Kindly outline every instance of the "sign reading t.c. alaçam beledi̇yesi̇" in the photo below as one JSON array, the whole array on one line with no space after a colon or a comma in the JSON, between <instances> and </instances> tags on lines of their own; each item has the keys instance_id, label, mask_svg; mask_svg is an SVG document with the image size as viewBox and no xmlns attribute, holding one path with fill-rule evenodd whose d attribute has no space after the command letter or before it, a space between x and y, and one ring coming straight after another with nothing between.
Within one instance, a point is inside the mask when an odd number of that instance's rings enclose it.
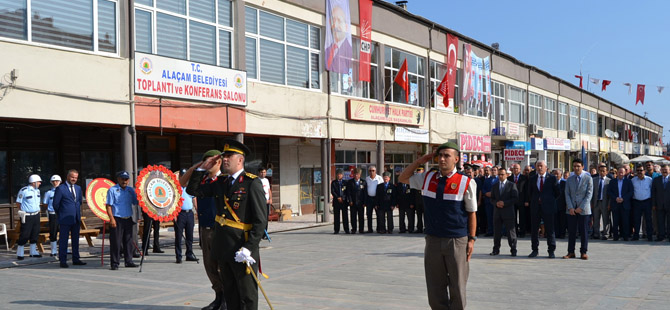
<instances>
[{"instance_id":1,"label":"sign reading t.c. ala\u00e7am beledi\u0307yesi\u0307","mask_svg":"<svg viewBox=\"0 0 670 310\"><path fill-rule=\"evenodd\" d=\"M246 92L247 83L246 72L209 65L135 52L135 75L134 88L136 94L140 94L187 99L246 106L247 99Z\"/></svg>"}]
</instances>

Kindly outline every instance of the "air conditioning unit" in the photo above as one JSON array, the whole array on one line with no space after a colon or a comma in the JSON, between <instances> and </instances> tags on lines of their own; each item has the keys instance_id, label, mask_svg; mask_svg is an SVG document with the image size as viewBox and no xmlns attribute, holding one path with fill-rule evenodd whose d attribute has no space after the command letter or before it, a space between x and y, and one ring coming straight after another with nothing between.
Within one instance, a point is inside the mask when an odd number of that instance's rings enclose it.
<instances>
[{"instance_id":1,"label":"air conditioning unit","mask_svg":"<svg viewBox=\"0 0 670 310\"><path fill-rule=\"evenodd\" d=\"M571 130L569 131L568 132L568 139L575 139L577 135L576 131L572 130Z\"/></svg>"},{"instance_id":2,"label":"air conditioning unit","mask_svg":"<svg viewBox=\"0 0 670 310\"><path fill-rule=\"evenodd\" d=\"M528 127L528 133L531 134L536 134L538 131L538 126L535 124L530 124Z\"/></svg>"}]
</instances>

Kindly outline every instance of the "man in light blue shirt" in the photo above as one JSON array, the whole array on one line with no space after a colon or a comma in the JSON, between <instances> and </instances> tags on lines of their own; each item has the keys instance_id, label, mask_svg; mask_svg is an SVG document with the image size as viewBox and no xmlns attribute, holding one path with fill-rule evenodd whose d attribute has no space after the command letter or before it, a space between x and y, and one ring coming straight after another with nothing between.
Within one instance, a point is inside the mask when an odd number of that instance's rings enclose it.
<instances>
[{"instance_id":1,"label":"man in light blue shirt","mask_svg":"<svg viewBox=\"0 0 670 310\"><path fill-rule=\"evenodd\" d=\"M62 181L59 175L53 175L50 180L51 184L54 185L52 189L46 192L43 198L42 205L47 206L47 210L49 223L50 240L51 248L51 252L50 256L57 256L58 252L57 239L57 235L59 230L58 217L53 207L53 200L56 188L59 186Z\"/></svg>"},{"instance_id":2,"label":"man in light blue shirt","mask_svg":"<svg viewBox=\"0 0 670 310\"><path fill-rule=\"evenodd\" d=\"M193 252L192 246L193 242L194 220L194 214L197 203L196 199L187 193L185 187L182 187L182 194L183 202L180 213L178 215L175 221L175 245L176 263L179 264L182 262L182 249L181 245L182 237L185 237L186 255L186 261L199 261ZM181 171L182 176L186 172L186 168ZM181 172L176 172L177 176L179 176Z\"/></svg>"},{"instance_id":3,"label":"man in light blue shirt","mask_svg":"<svg viewBox=\"0 0 670 310\"><path fill-rule=\"evenodd\" d=\"M24 260L24 247L27 242L30 241L30 257L43 257L37 250L36 246L40 230L40 199L41 197L39 188L42 181L39 175L34 174L29 177L29 185L22 188L18 193L16 201L17 208L19 208L20 214L26 213L22 216L19 239L17 245L17 260Z\"/></svg>"},{"instance_id":4,"label":"man in light blue shirt","mask_svg":"<svg viewBox=\"0 0 670 310\"><path fill-rule=\"evenodd\" d=\"M632 208L633 206L633 221L634 233L632 239L634 241L639 239L640 228L642 215L644 214L646 230L646 236L653 236L652 214L651 193L652 177L646 176L645 171L642 166L638 166L636 169L637 176L631 180L633 184L634 191Z\"/></svg>"},{"instance_id":5,"label":"man in light blue shirt","mask_svg":"<svg viewBox=\"0 0 670 310\"><path fill-rule=\"evenodd\" d=\"M132 204L138 204L138 200L135 191L129 184L129 173L125 171L117 173L117 184L111 187L108 192L106 200L107 212L110 218L110 260L111 270L117 270L120 260L121 245L123 244L124 251L125 267L137 267L132 260L134 246L132 242L133 221L132 218Z\"/></svg>"}]
</instances>

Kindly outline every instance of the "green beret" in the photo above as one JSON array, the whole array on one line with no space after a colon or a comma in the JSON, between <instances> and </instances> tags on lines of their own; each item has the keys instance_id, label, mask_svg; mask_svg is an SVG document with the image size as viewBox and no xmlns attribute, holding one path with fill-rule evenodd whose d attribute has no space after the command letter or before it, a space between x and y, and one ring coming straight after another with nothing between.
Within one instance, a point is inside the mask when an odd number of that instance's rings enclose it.
<instances>
[{"instance_id":1,"label":"green beret","mask_svg":"<svg viewBox=\"0 0 670 310\"><path fill-rule=\"evenodd\" d=\"M203 154L202 160L204 160L210 157L216 156L221 154L221 151L214 149L212 150L210 150Z\"/></svg>"},{"instance_id":2,"label":"green beret","mask_svg":"<svg viewBox=\"0 0 670 310\"><path fill-rule=\"evenodd\" d=\"M457 151L459 151L458 145L456 143L452 142L446 142L438 147L436 151L436 153L439 153L441 150L446 149L453 149Z\"/></svg>"}]
</instances>

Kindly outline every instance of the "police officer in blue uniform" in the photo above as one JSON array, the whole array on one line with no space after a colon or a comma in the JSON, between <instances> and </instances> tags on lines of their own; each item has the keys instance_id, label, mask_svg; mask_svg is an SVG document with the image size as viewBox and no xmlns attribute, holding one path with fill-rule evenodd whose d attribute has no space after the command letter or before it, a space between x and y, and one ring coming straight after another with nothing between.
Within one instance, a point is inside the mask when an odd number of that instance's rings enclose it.
<instances>
[{"instance_id":1,"label":"police officer in blue uniform","mask_svg":"<svg viewBox=\"0 0 670 310\"><path fill-rule=\"evenodd\" d=\"M129 184L129 173L123 170L117 174L117 184L111 187L108 192L106 200L107 212L110 218L110 270L117 270L120 262L120 256L121 246L123 245L124 251L125 267L138 267L132 260L134 246L132 239L133 224L132 216L133 210L131 205L139 203L134 189Z\"/></svg>"},{"instance_id":2,"label":"police officer in blue uniform","mask_svg":"<svg viewBox=\"0 0 670 310\"><path fill-rule=\"evenodd\" d=\"M175 221L175 247L176 263L182 263L182 250L181 245L182 237L185 236L186 256L186 261L199 261L193 252L192 246L193 242L194 218L194 204L195 198L187 193L184 186L182 188L182 192L183 204L180 212ZM181 174L185 173L187 169L183 169Z\"/></svg>"},{"instance_id":3,"label":"police officer in blue uniform","mask_svg":"<svg viewBox=\"0 0 670 310\"><path fill-rule=\"evenodd\" d=\"M58 221L58 217L53 207L53 200L56 188L59 186L62 181L61 177L58 175L53 175L50 180L50 181L53 186L53 188L46 192L43 198L42 205L47 207L48 218L49 222L49 230L50 234L49 238L51 246L51 252L50 256L53 257L58 256L57 236L59 229Z\"/></svg>"},{"instance_id":4,"label":"police officer in blue uniform","mask_svg":"<svg viewBox=\"0 0 670 310\"><path fill-rule=\"evenodd\" d=\"M24 260L24 247L27 242L30 241L30 257L43 257L37 250L37 245L40 229L40 206L41 196L39 188L42 181L39 175L34 174L29 177L29 185L26 186L20 189L17 196L16 204L23 215L17 249L17 260Z\"/></svg>"}]
</instances>

